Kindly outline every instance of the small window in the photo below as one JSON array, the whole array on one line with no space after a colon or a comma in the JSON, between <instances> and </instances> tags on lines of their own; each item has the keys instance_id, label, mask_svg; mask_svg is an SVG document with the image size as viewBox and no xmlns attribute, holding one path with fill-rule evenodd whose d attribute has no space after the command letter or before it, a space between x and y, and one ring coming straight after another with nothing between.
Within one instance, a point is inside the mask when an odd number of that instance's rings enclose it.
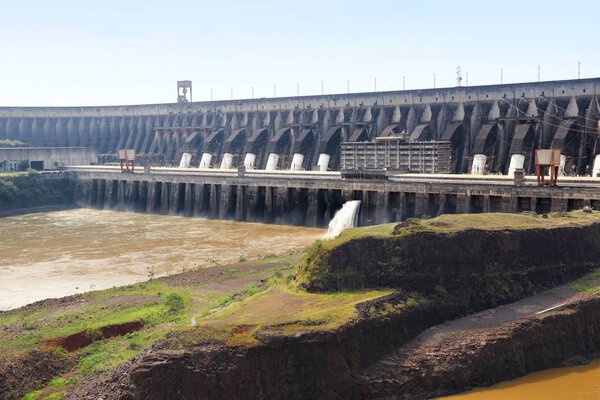
<instances>
[{"instance_id":1,"label":"small window","mask_svg":"<svg viewBox=\"0 0 600 400\"><path fill-rule=\"evenodd\" d=\"M470 96L469 94L468 99L471 99L471 95Z\"/></svg>"},{"instance_id":2,"label":"small window","mask_svg":"<svg viewBox=\"0 0 600 400\"><path fill-rule=\"evenodd\" d=\"M566 93L564 92L566 91L562 90L562 94Z\"/></svg>"},{"instance_id":3,"label":"small window","mask_svg":"<svg viewBox=\"0 0 600 400\"><path fill-rule=\"evenodd\" d=\"M452 96L451 99L454 100L454 96Z\"/></svg>"},{"instance_id":4,"label":"small window","mask_svg":"<svg viewBox=\"0 0 600 400\"><path fill-rule=\"evenodd\" d=\"M587 92L586 91L586 89L583 89L583 93Z\"/></svg>"},{"instance_id":5,"label":"small window","mask_svg":"<svg viewBox=\"0 0 600 400\"><path fill-rule=\"evenodd\" d=\"M489 97L487 93L486 96L487 99Z\"/></svg>"}]
</instances>

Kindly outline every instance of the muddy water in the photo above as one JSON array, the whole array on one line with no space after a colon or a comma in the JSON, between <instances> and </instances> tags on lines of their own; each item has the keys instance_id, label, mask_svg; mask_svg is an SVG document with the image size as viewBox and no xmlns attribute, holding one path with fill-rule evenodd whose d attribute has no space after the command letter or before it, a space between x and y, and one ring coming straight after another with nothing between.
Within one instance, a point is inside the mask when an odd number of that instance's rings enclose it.
<instances>
[{"instance_id":1,"label":"muddy water","mask_svg":"<svg viewBox=\"0 0 600 400\"><path fill-rule=\"evenodd\" d=\"M49 297L59 297L80 292L127 284L146 279L152 272L156 277L200 265L238 260L241 255L248 258L300 248L323 236L325 232L319 229L163 216L80 209L65 211L0 218L0 310L13 308Z\"/></svg>"},{"instance_id":2,"label":"muddy water","mask_svg":"<svg viewBox=\"0 0 600 400\"><path fill-rule=\"evenodd\" d=\"M502 400L513 399L536 400L595 400L600 399L600 360L595 360L591 364L573 367L552 369L533 373L521 378L501 383L486 389L477 389L461 395L447 397L448 400Z\"/></svg>"}]
</instances>

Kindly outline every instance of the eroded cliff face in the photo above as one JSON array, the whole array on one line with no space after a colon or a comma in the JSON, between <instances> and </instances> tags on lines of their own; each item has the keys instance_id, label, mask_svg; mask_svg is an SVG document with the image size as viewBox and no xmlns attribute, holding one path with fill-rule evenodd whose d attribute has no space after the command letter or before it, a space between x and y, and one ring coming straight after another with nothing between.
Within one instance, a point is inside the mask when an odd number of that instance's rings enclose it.
<instances>
[{"instance_id":1,"label":"eroded cliff face","mask_svg":"<svg viewBox=\"0 0 600 400\"><path fill-rule=\"evenodd\" d=\"M485 385L522 375L530 371L557 366L574 356L590 357L600 349L600 295L595 295L562 311L545 314L453 342L447 351L435 349L402 356L401 347L427 328L470 312L519 299L539 289L563 283L600 264L600 223L585 227L489 232L472 230L451 234L420 233L401 238L353 240L319 256L313 266L319 268L306 285L312 290L327 290L374 286L398 287L394 294L357 306L358 319L334 331L320 332L263 332L256 335L258 345L232 346L216 342L190 342L176 350L171 346L159 343L116 374L107 378L105 382L122 382L118 395L101 385L77 398L134 399L380 399L421 398L432 395L460 391L475 385ZM410 291L422 295L422 300L409 305Z\"/></svg>"},{"instance_id":2,"label":"eroded cliff face","mask_svg":"<svg viewBox=\"0 0 600 400\"><path fill-rule=\"evenodd\" d=\"M445 340L442 347L421 346L402 348L361 372L357 379L361 399L420 399L457 393L478 386L488 386L503 380L513 379L535 371L555 367L572 365L586 362L600 354L600 294L594 294L582 300L567 305L561 309L506 324L496 329L478 331Z\"/></svg>"},{"instance_id":3,"label":"eroded cliff face","mask_svg":"<svg viewBox=\"0 0 600 400\"><path fill-rule=\"evenodd\" d=\"M380 320L363 321L335 333L278 338L253 347L231 347L223 345L206 345L187 350L169 351L152 351L133 365L129 372L131 397L115 397L142 399L419 399L460 392L476 386L487 386L502 380L515 378L537 370L566 365L588 359L600 353L600 293L567 306L563 309L507 324L497 329L485 330L445 342L442 348L415 348L404 352L401 346L426 325L434 324L435 316L415 312L410 319L400 319L394 316Z\"/></svg>"},{"instance_id":4,"label":"eroded cliff face","mask_svg":"<svg viewBox=\"0 0 600 400\"><path fill-rule=\"evenodd\" d=\"M600 223L582 227L563 227L548 229L533 229L488 231L472 229L451 233L420 232L404 236L385 238L363 238L349 241L321 254L304 267L305 287L311 291L335 291L371 287L394 287L409 292L427 293L442 292L450 293L453 298L472 310L490 307L519 299L540 289L552 287L580 276L590 269L600 265Z\"/></svg>"}]
</instances>

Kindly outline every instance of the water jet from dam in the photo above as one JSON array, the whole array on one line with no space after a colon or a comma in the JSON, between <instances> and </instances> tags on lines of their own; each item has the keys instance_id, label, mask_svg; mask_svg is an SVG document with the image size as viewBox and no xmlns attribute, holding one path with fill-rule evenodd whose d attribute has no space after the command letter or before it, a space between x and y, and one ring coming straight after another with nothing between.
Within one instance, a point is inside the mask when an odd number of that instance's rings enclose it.
<instances>
[{"instance_id":1,"label":"water jet from dam","mask_svg":"<svg viewBox=\"0 0 600 400\"><path fill-rule=\"evenodd\" d=\"M362 202L359 199L345 202L341 209L337 211L332 220L330 221L328 231L326 237L331 238L338 236L343 230L357 226L360 207Z\"/></svg>"}]
</instances>

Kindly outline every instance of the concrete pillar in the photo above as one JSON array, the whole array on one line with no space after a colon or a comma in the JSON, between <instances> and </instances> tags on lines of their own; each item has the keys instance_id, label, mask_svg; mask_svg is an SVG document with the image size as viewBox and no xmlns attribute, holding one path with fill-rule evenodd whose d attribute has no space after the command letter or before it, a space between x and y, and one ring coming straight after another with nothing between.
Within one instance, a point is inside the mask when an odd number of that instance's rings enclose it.
<instances>
[{"instance_id":1,"label":"concrete pillar","mask_svg":"<svg viewBox=\"0 0 600 400\"><path fill-rule=\"evenodd\" d=\"M187 217L192 216L193 212L193 193L192 184L190 183L186 183L185 185L184 200L184 207L183 214Z\"/></svg>"},{"instance_id":2,"label":"concrete pillar","mask_svg":"<svg viewBox=\"0 0 600 400\"><path fill-rule=\"evenodd\" d=\"M311 189L308 191L307 204L307 213L306 224L307 226L316 227L318 224L318 189Z\"/></svg>"},{"instance_id":3,"label":"concrete pillar","mask_svg":"<svg viewBox=\"0 0 600 400\"><path fill-rule=\"evenodd\" d=\"M179 189L179 183L174 182L169 184L170 189L169 198L169 214L172 215L177 215L178 213L179 197L180 196Z\"/></svg>"},{"instance_id":4,"label":"concrete pillar","mask_svg":"<svg viewBox=\"0 0 600 400\"><path fill-rule=\"evenodd\" d=\"M105 191L106 181L104 180L99 180L98 182L96 194L96 208L101 209L103 208L105 195Z\"/></svg>"},{"instance_id":5,"label":"concrete pillar","mask_svg":"<svg viewBox=\"0 0 600 400\"><path fill-rule=\"evenodd\" d=\"M439 193L441 194L437 194L438 198L438 209L437 214L438 216L441 215L445 214L447 202L447 198L446 194L445 194Z\"/></svg>"},{"instance_id":6,"label":"concrete pillar","mask_svg":"<svg viewBox=\"0 0 600 400\"><path fill-rule=\"evenodd\" d=\"M275 223L279 224L283 224L290 220L288 214L290 210L287 210L288 196L288 189L284 187L277 187L275 197L275 205L274 209L275 213Z\"/></svg>"},{"instance_id":7,"label":"concrete pillar","mask_svg":"<svg viewBox=\"0 0 600 400\"><path fill-rule=\"evenodd\" d=\"M146 212L149 213L154 213L155 207L156 184L156 183L157 182L148 182L147 187L147 195Z\"/></svg>"},{"instance_id":8,"label":"concrete pillar","mask_svg":"<svg viewBox=\"0 0 600 400\"><path fill-rule=\"evenodd\" d=\"M504 212L509 213L517 213L518 209L518 196L507 196L503 198Z\"/></svg>"},{"instance_id":9,"label":"concrete pillar","mask_svg":"<svg viewBox=\"0 0 600 400\"><path fill-rule=\"evenodd\" d=\"M551 211L554 212L566 212L568 209L568 199L564 198L559 198L555 197L551 199Z\"/></svg>"},{"instance_id":10,"label":"concrete pillar","mask_svg":"<svg viewBox=\"0 0 600 400\"><path fill-rule=\"evenodd\" d=\"M266 187L265 190L265 222L274 222L276 213L276 188L270 187Z\"/></svg>"},{"instance_id":11,"label":"concrete pillar","mask_svg":"<svg viewBox=\"0 0 600 400\"><path fill-rule=\"evenodd\" d=\"M420 217L428 214L429 202L429 197L427 193L416 193L415 200L415 215L416 217Z\"/></svg>"},{"instance_id":12,"label":"concrete pillar","mask_svg":"<svg viewBox=\"0 0 600 400\"><path fill-rule=\"evenodd\" d=\"M236 201L235 214L235 221L245 221L246 215L245 211L247 198L246 197L246 187L238 184L237 189Z\"/></svg>"},{"instance_id":13,"label":"concrete pillar","mask_svg":"<svg viewBox=\"0 0 600 400\"><path fill-rule=\"evenodd\" d=\"M104 209L111 209L113 205L113 197L114 185L114 181L108 179L105 183L105 188L104 205Z\"/></svg>"},{"instance_id":14,"label":"concrete pillar","mask_svg":"<svg viewBox=\"0 0 600 400\"><path fill-rule=\"evenodd\" d=\"M490 200L490 196L488 195L484 195L483 198L483 213L490 213L491 211Z\"/></svg>"},{"instance_id":15,"label":"concrete pillar","mask_svg":"<svg viewBox=\"0 0 600 400\"><path fill-rule=\"evenodd\" d=\"M388 193L379 191L375 193L376 198L375 211L375 223L380 224L389 222L389 212L388 197Z\"/></svg>"},{"instance_id":16,"label":"concrete pillar","mask_svg":"<svg viewBox=\"0 0 600 400\"><path fill-rule=\"evenodd\" d=\"M470 201L471 201L470 195L464 195L461 194L457 195L457 203L456 210L457 214L470 213L471 209Z\"/></svg>"},{"instance_id":17,"label":"concrete pillar","mask_svg":"<svg viewBox=\"0 0 600 400\"><path fill-rule=\"evenodd\" d=\"M116 209L119 211L124 211L125 209L125 182L123 181L116 181L117 189L117 196Z\"/></svg>"},{"instance_id":18,"label":"concrete pillar","mask_svg":"<svg viewBox=\"0 0 600 400\"><path fill-rule=\"evenodd\" d=\"M229 216L227 215L230 203L232 195L232 187L229 185L221 185L221 193L219 201L219 208L218 219L225 219Z\"/></svg>"},{"instance_id":19,"label":"concrete pillar","mask_svg":"<svg viewBox=\"0 0 600 400\"><path fill-rule=\"evenodd\" d=\"M204 185L202 184L196 184L194 185L193 196L193 211L192 215L197 217L202 215L202 212L203 208L202 208L204 189Z\"/></svg>"},{"instance_id":20,"label":"concrete pillar","mask_svg":"<svg viewBox=\"0 0 600 400\"><path fill-rule=\"evenodd\" d=\"M258 192L259 188L255 186L249 186L245 188L245 215L246 213L245 220L248 221L257 221L257 213L260 213L257 209ZM264 213L264 210L259 211ZM270 188L266 188L267 190Z\"/></svg>"},{"instance_id":21,"label":"concrete pillar","mask_svg":"<svg viewBox=\"0 0 600 400\"><path fill-rule=\"evenodd\" d=\"M160 210L160 214L168 214L169 210L170 187L171 185L170 184L166 182L162 182L161 189Z\"/></svg>"},{"instance_id":22,"label":"concrete pillar","mask_svg":"<svg viewBox=\"0 0 600 400\"><path fill-rule=\"evenodd\" d=\"M218 218L219 214L219 196L220 194L218 185L210 184L210 188L209 207L208 214L210 218L214 219Z\"/></svg>"},{"instance_id":23,"label":"concrete pillar","mask_svg":"<svg viewBox=\"0 0 600 400\"><path fill-rule=\"evenodd\" d=\"M352 200L353 200L353 190L342 189L341 192L341 202L340 206L346 202Z\"/></svg>"},{"instance_id":24,"label":"concrete pillar","mask_svg":"<svg viewBox=\"0 0 600 400\"><path fill-rule=\"evenodd\" d=\"M137 187L138 195L137 193L136 207L136 211L145 211L147 206L147 202L148 190L147 188L148 184L147 182L139 182L138 186Z\"/></svg>"},{"instance_id":25,"label":"concrete pillar","mask_svg":"<svg viewBox=\"0 0 600 400\"><path fill-rule=\"evenodd\" d=\"M125 210L130 211L134 211L135 209L138 194L137 189L139 182L129 181L124 181L125 203L125 207L124 205Z\"/></svg>"}]
</instances>

